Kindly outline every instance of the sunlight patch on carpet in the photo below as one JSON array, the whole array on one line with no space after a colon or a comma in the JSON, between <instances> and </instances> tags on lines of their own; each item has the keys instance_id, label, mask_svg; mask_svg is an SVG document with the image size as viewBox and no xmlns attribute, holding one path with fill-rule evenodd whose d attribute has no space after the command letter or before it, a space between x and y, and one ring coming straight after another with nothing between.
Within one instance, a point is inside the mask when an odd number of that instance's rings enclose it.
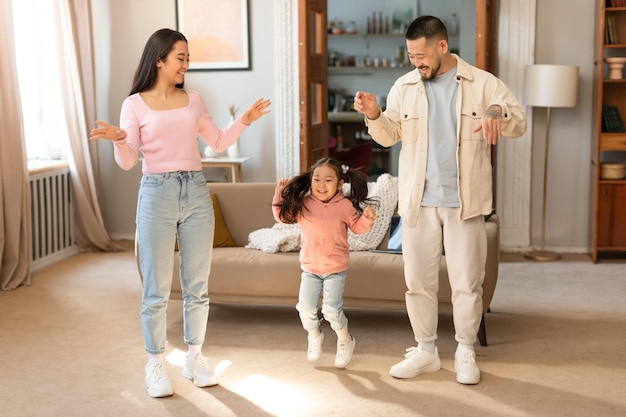
<instances>
[{"instance_id":1,"label":"sunlight patch on carpet","mask_svg":"<svg viewBox=\"0 0 626 417\"><path fill-rule=\"evenodd\" d=\"M168 356L167 354L166 361L171 365L183 368L186 360L187 353L179 349L174 349ZM223 360L218 363L214 369L215 374L218 376L222 374L233 362L229 360Z\"/></svg>"},{"instance_id":2,"label":"sunlight patch on carpet","mask_svg":"<svg viewBox=\"0 0 626 417\"><path fill-rule=\"evenodd\" d=\"M278 380L261 375L254 374L247 377L236 388L236 392L254 403L268 412L278 416L289 415L294 415L296 410L301 409L308 398L305 391L294 387L293 383L287 382L282 382Z\"/></svg>"}]
</instances>

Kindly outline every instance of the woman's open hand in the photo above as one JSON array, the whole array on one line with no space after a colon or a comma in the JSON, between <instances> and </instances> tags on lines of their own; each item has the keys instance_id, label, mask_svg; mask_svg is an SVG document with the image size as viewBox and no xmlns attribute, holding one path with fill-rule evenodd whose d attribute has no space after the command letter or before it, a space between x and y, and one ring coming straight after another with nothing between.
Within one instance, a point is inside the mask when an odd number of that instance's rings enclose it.
<instances>
[{"instance_id":1,"label":"woman's open hand","mask_svg":"<svg viewBox=\"0 0 626 417\"><path fill-rule=\"evenodd\" d=\"M254 122L263 116L269 113L268 107L269 107L271 103L269 99L260 98L254 102L252 106L243 114L241 118L242 122L246 124L250 124Z\"/></svg>"},{"instance_id":2,"label":"woman's open hand","mask_svg":"<svg viewBox=\"0 0 626 417\"><path fill-rule=\"evenodd\" d=\"M89 139L92 140L103 139L115 141L126 138L126 132L120 128L101 121L96 121L96 124L101 127L98 127L91 130Z\"/></svg>"}]
</instances>

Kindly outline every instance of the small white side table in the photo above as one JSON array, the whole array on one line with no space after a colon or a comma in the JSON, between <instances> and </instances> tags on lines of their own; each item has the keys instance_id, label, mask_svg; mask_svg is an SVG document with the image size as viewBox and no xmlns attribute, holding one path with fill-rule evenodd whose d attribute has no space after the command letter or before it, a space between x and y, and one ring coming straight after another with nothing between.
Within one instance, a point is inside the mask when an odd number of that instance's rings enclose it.
<instances>
[{"instance_id":1,"label":"small white side table","mask_svg":"<svg viewBox=\"0 0 626 417\"><path fill-rule=\"evenodd\" d=\"M231 172L231 182L235 183L238 182L243 182L242 164L249 160L253 157L241 157L233 158L225 156L226 157L222 157L202 158L202 166L210 168L230 168Z\"/></svg>"}]
</instances>

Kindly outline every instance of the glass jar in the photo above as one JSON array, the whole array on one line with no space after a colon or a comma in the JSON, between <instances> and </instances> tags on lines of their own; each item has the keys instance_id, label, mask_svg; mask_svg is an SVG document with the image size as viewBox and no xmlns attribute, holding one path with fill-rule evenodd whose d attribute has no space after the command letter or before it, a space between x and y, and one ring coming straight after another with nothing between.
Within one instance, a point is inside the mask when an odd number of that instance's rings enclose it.
<instances>
[{"instance_id":1,"label":"glass jar","mask_svg":"<svg viewBox=\"0 0 626 417\"><path fill-rule=\"evenodd\" d=\"M332 34L336 35L343 34L344 32L343 22L338 20L335 20L333 24L332 30Z\"/></svg>"},{"instance_id":2,"label":"glass jar","mask_svg":"<svg viewBox=\"0 0 626 417\"><path fill-rule=\"evenodd\" d=\"M354 21L350 21L346 24L345 29L345 33L348 34L355 34L357 33L356 22Z\"/></svg>"}]
</instances>

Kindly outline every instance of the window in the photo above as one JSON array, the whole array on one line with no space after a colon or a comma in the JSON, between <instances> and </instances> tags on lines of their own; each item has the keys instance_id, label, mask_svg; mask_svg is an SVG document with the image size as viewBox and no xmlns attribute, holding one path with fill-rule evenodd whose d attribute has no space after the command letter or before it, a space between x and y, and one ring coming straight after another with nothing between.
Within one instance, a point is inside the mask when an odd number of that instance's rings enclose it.
<instances>
[{"instance_id":1,"label":"window","mask_svg":"<svg viewBox=\"0 0 626 417\"><path fill-rule=\"evenodd\" d=\"M66 159L68 147L66 121L63 103L61 97L61 86L58 61L59 53L56 42L58 30L58 20L54 2L33 0L12 0L17 73L22 106L27 156L29 160L40 159Z\"/></svg>"}]
</instances>

